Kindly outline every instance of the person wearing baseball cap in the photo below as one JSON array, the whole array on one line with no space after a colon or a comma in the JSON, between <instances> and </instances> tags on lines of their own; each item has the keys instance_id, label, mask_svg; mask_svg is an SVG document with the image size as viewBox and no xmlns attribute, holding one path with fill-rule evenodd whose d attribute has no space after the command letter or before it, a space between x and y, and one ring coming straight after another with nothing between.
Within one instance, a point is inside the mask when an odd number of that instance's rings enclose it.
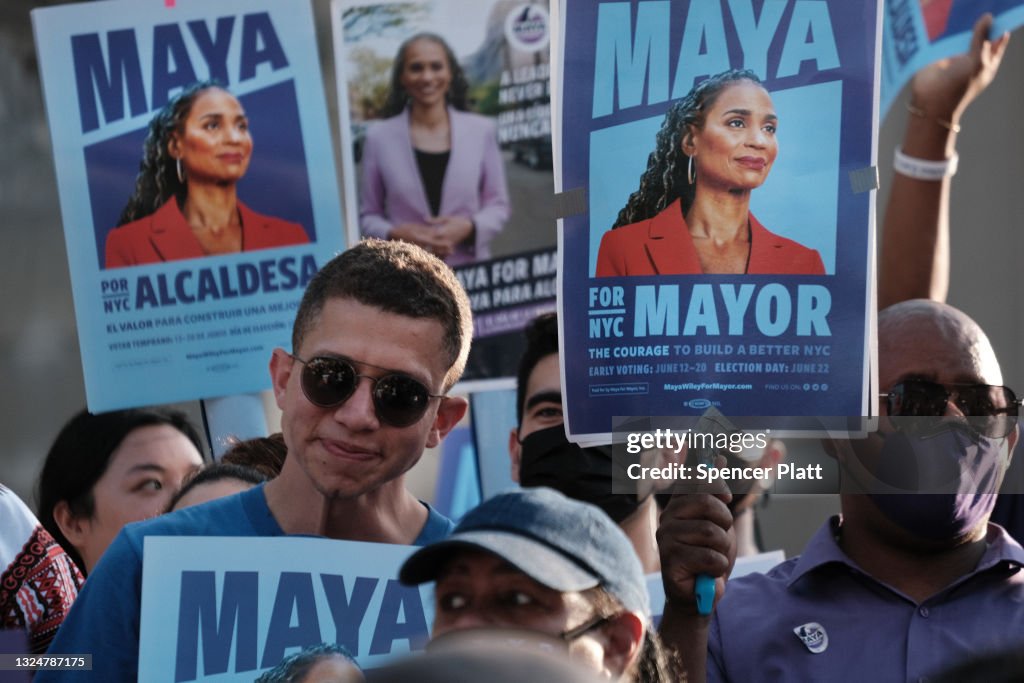
<instances>
[{"instance_id":1,"label":"person wearing baseball cap","mask_svg":"<svg viewBox=\"0 0 1024 683\"><path fill-rule=\"evenodd\" d=\"M569 499L553 489L540 487L500 493L468 512L450 537L424 547L409 557L399 572L400 581L411 586L435 580L435 619L431 638L447 640L468 629L513 629L537 632L566 648L574 659L605 675L619 681L667 681L667 662L656 633L652 630L649 601L642 569L628 537L599 507Z\"/></svg>"}]
</instances>

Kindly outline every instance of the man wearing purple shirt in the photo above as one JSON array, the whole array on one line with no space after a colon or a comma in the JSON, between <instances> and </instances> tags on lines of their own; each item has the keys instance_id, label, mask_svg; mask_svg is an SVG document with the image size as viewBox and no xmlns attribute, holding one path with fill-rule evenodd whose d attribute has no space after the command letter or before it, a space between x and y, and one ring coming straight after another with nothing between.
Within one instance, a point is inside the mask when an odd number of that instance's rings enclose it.
<instances>
[{"instance_id":1,"label":"man wearing purple shirt","mask_svg":"<svg viewBox=\"0 0 1024 683\"><path fill-rule=\"evenodd\" d=\"M694 614L692 574L724 575L734 549L727 523L727 493L677 496L666 512L659 535L668 596L661 634L669 630L678 650L689 659L691 680L701 680L700 644L707 642L707 681L924 681L972 655L1024 643L1024 550L988 518L1017 437L1017 398L1003 387L999 364L983 331L965 314L944 304L915 299L892 306L879 314L879 385L883 390L879 431L862 439L827 444L843 469L842 514L826 522L801 554L764 575L757 574L730 581L711 619ZM906 494L912 480L929 492Z\"/></svg>"}]
</instances>

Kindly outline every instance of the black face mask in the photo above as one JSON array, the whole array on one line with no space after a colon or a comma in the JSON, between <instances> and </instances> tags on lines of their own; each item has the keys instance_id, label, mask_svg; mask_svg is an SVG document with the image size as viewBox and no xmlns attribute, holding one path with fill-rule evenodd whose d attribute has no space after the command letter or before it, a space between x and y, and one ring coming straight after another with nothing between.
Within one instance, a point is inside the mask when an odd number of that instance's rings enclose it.
<instances>
[{"instance_id":1,"label":"black face mask","mask_svg":"<svg viewBox=\"0 0 1024 683\"><path fill-rule=\"evenodd\" d=\"M603 509L614 522L619 523L636 511L644 502L632 494L612 494L612 483L614 466L611 446L581 448L567 440L563 424L551 427L533 432L521 441L520 484L525 487L547 486L559 491L570 498L595 505Z\"/></svg>"}]
</instances>

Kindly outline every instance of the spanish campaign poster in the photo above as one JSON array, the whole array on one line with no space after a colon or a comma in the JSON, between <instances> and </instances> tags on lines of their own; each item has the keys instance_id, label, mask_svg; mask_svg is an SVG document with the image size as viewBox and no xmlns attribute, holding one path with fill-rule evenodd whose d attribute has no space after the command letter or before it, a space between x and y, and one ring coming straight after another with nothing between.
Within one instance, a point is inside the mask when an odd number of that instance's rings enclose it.
<instances>
[{"instance_id":1,"label":"spanish campaign poster","mask_svg":"<svg viewBox=\"0 0 1024 683\"><path fill-rule=\"evenodd\" d=\"M547 0L334 0L332 11L348 229L351 241L363 236L403 239L417 243L446 260L455 270L470 296L475 318L475 338L464 381L514 376L525 323L540 313L555 310L556 267L550 120L549 61L550 23Z\"/></svg>"},{"instance_id":2,"label":"spanish campaign poster","mask_svg":"<svg viewBox=\"0 0 1024 683\"><path fill-rule=\"evenodd\" d=\"M288 657L324 643L342 646L364 669L377 667L392 657L424 648L433 618L433 596L430 586L407 587L397 580L398 569L415 548L410 546L343 541L310 537L241 538L187 537L150 537L145 540L139 649L139 680L150 682L252 682L259 672L278 665Z\"/></svg>"},{"instance_id":3,"label":"spanish campaign poster","mask_svg":"<svg viewBox=\"0 0 1024 683\"><path fill-rule=\"evenodd\" d=\"M887 113L893 100L916 71L937 60L964 52L969 48L974 23L986 12L993 13L994 21L989 35L993 39L1024 24L1024 3L1020 0L886 0L883 24L883 59L881 101L881 112L883 116Z\"/></svg>"},{"instance_id":4,"label":"spanish campaign poster","mask_svg":"<svg viewBox=\"0 0 1024 683\"><path fill-rule=\"evenodd\" d=\"M560 323L568 431L573 439L609 441L613 416L699 416L712 406L726 416L853 416L875 414L868 390L874 203L881 3L840 0L694 0L611 2L563 0L556 18L557 54L564 57L555 68L555 180L565 205L578 207L560 220Z\"/></svg>"},{"instance_id":5,"label":"spanish campaign poster","mask_svg":"<svg viewBox=\"0 0 1024 683\"><path fill-rule=\"evenodd\" d=\"M305 285L322 264L343 247L344 239L328 122L308 0L181 0L168 6L156 1L116 0L33 10L32 17L52 140L89 407L95 411L259 391L269 385L266 365L273 346L289 348L292 320Z\"/></svg>"}]
</instances>

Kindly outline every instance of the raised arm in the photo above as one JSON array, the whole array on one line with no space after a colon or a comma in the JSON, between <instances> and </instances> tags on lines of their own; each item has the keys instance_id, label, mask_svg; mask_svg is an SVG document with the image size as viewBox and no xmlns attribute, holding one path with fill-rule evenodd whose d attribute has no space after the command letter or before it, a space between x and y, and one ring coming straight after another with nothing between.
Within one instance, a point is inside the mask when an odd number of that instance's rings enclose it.
<instances>
[{"instance_id":1,"label":"raised arm","mask_svg":"<svg viewBox=\"0 0 1024 683\"><path fill-rule=\"evenodd\" d=\"M995 77L1009 40L1008 32L992 41L989 36L993 21L992 14L984 14L975 24L970 48L967 52L939 61L920 70L912 79L907 128L900 148L903 158L897 161L888 203L884 217L879 272L878 304L880 308L910 298L928 298L944 302L949 282L949 199L951 179L956 163L956 140L962 114ZM925 179L915 176L937 176L937 179Z\"/></svg>"}]
</instances>

